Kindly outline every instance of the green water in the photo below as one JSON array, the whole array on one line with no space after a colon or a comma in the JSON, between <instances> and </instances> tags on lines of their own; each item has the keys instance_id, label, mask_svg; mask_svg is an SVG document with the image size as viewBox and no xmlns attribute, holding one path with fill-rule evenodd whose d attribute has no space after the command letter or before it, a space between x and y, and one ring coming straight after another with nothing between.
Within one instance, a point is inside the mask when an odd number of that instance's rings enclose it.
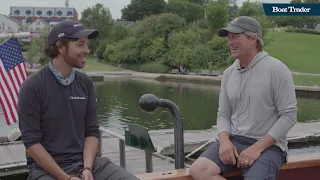
<instances>
[{"instance_id":1,"label":"green water","mask_svg":"<svg viewBox=\"0 0 320 180\"><path fill-rule=\"evenodd\" d=\"M216 124L216 120L218 105L219 87L212 85L169 82L160 82L152 80L113 79L111 77L108 81L97 85L97 91L99 98L99 112L100 122L102 126L118 131L120 129L121 133L123 127L126 127L127 123L135 123L153 129L166 129L173 128L173 122L171 114L166 109L159 109L153 114L144 113L139 107L138 102L142 94L151 93L161 98L165 98L171 100L176 103L179 107L183 117L184 129L190 130L207 129ZM320 120L320 99L316 99L298 98L298 118L300 122L312 120Z\"/></svg>"},{"instance_id":2,"label":"green water","mask_svg":"<svg viewBox=\"0 0 320 180\"><path fill-rule=\"evenodd\" d=\"M171 100L177 104L181 111L185 130L190 130L207 129L216 124L216 120L218 104L219 87L214 85L182 83L174 82L160 82L153 80L136 80L129 78L113 78L109 77L107 82L100 83L96 83L96 87L99 105L99 120L101 125L107 128L118 132L123 133L123 128L127 126L128 123L134 123L144 126L153 130L158 129L168 129L173 128L173 122L171 114L165 109L160 108L152 114L146 113L139 108L138 102L142 94L151 93L161 98L165 98ZM298 118L300 122L311 120L320 120L320 99L316 99L298 98ZM4 123L4 121L0 121L0 136L6 136L12 127L7 127Z\"/></svg>"}]
</instances>

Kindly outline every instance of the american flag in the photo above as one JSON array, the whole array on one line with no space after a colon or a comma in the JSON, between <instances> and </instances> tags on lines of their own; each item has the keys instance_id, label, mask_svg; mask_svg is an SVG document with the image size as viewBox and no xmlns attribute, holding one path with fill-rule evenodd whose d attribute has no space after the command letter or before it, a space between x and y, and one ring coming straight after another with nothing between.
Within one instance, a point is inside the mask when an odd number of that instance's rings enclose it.
<instances>
[{"instance_id":1,"label":"american flag","mask_svg":"<svg viewBox=\"0 0 320 180\"><path fill-rule=\"evenodd\" d=\"M0 102L6 122L9 126L10 125L18 121L17 108L18 93L22 83L27 77L26 67L24 61L19 44L17 39L8 39L0 45Z\"/></svg>"}]
</instances>

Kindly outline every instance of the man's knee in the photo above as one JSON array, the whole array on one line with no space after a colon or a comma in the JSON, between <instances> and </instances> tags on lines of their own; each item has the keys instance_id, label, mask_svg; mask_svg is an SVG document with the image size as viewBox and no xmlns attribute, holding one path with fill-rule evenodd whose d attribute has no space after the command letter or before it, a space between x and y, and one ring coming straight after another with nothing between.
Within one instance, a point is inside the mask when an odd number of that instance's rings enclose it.
<instances>
[{"instance_id":1,"label":"man's knee","mask_svg":"<svg viewBox=\"0 0 320 180\"><path fill-rule=\"evenodd\" d=\"M218 175L221 173L221 169L219 168L217 164L212 161L208 159L203 157L199 157L192 165L190 168L189 172L191 176L194 180L207 179L210 177L217 175Z\"/></svg>"},{"instance_id":2,"label":"man's knee","mask_svg":"<svg viewBox=\"0 0 320 180\"><path fill-rule=\"evenodd\" d=\"M118 179L125 180L140 180L132 174L128 172L128 171L113 163L109 158L103 157L97 157L94 163L93 170L93 175L95 180L120 180Z\"/></svg>"}]
</instances>

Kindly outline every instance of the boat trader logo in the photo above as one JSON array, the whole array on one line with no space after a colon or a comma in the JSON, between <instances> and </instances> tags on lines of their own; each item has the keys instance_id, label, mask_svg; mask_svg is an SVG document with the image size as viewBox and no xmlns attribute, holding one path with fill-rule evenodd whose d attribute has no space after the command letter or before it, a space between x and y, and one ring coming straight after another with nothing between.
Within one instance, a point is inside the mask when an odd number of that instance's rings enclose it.
<instances>
[{"instance_id":1,"label":"boat trader logo","mask_svg":"<svg viewBox=\"0 0 320 180\"><path fill-rule=\"evenodd\" d=\"M85 97L71 96L70 95L70 99L75 99L73 100L78 99L85 100L86 98Z\"/></svg>"}]
</instances>

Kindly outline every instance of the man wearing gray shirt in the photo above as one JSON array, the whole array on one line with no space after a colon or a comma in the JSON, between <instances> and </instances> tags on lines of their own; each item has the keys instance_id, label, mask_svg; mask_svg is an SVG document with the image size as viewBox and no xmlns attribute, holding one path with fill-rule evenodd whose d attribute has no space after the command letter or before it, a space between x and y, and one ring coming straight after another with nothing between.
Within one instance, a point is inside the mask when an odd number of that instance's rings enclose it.
<instances>
[{"instance_id":1,"label":"man wearing gray shirt","mask_svg":"<svg viewBox=\"0 0 320 180\"><path fill-rule=\"evenodd\" d=\"M225 179L222 175L232 169L237 168L241 168L245 180L276 179L280 166L287 162L287 132L296 124L297 118L297 106L295 88L291 72L286 65L277 59L268 55L263 49L262 32L260 24L253 18L245 16L241 16L236 18L225 28L220 29L217 34L221 37L227 37L228 43L232 56L236 59L234 63L224 71L221 84L217 122L217 128L219 136L219 142L214 143L195 161L190 169L190 173L193 179L198 180L211 179Z\"/></svg>"}]
</instances>

